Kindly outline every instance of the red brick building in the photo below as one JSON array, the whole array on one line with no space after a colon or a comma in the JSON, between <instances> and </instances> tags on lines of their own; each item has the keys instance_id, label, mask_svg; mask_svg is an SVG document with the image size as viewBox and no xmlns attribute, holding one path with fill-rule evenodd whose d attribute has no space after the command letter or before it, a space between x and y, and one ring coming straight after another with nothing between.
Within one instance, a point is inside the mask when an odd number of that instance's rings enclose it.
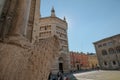
<instances>
[{"instance_id":1,"label":"red brick building","mask_svg":"<svg viewBox=\"0 0 120 80\"><path fill-rule=\"evenodd\" d=\"M74 70L88 69L89 67L88 55L83 53L75 52L70 52L70 58L71 62L70 60L71 64L71 69Z\"/></svg>"}]
</instances>

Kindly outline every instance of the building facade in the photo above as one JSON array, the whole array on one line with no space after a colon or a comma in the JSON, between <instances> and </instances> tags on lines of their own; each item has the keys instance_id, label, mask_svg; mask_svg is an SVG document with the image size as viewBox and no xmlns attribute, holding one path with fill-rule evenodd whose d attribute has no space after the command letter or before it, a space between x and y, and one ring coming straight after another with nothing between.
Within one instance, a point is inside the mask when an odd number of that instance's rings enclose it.
<instances>
[{"instance_id":1,"label":"building facade","mask_svg":"<svg viewBox=\"0 0 120 80\"><path fill-rule=\"evenodd\" d=\"M51 12L51 16L47 17L43 17L42 19L42 16L39 20L39 24L38 24L39 26L38 27L34 27L33 30L32 43L38 42L42 40L43 39L48 38L55 35L59 38L60 48L59 56L57 57L56 58L55 62L52 67L51 69L53 74L55 73L55 74L59 71L66 73L69 72L70 68L70 59L69 55L68 51L69 53L68 45L68 41L67 32L68 26L66 21L65 18L63 20L57 17L56 17L54 8L52 8Z\"/></svg>"},{"instance_id":2,"label":"building facade","mask_svg":"<svg viewBox=\"0 0 120 80\"><path fill-rule=\"evenodd\" d=\"M97 57L95 53L91 54L87 54L88 56L89 65L89 69L97 69L99 66Z\"/></svg>"},{"instance_id":3,"label":"building facade","mask_svg":"<svg viewBox=\"0 0 120 80\"><path fill-rule=\"evenodd\" d=\"M96 51L99 63L100 67L102 68L100 69L120 69L120 34L116 35L114 35L114 36L103 39L94 43L94 44Z\"/></svg>"},{"instance_id":4,"label":"building facade","mask_svg":"<svg viewBox=\"0 0 120 80\"><path fill-rule=\"evenodd\" d=\"M85 70L89 68L89 66L88 55L84 53L74 52L71 51L70 54L70 56L71 60L70 58L71 66L71 71L81 70Z\"/></svg>"},{"instance_id":5,"label":"building facade","mask_svg":"<svg viewBox=\"0 0 120 80\"><path fill-rule=\"evenodd\" d=\"M71 71L81 70L80 69L81 65L79 55L77 52L70 52L70 59L71 67Z\"/></svg>"}]
</instances>

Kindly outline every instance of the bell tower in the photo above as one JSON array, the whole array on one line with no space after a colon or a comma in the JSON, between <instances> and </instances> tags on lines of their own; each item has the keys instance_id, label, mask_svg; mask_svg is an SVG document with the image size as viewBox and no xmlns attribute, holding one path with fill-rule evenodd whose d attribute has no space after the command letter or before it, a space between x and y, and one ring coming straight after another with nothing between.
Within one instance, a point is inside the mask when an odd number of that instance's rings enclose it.
<instances>
[{"instance_id":1,"label":"bell tower","mask_svg":"<svg viewBox=\"0 0 120 80\"><path fill-rule=\"evenodd\" d=\"M51 13L51 17L55 17L56 16L55 13L54 7L52 7Z\"/></svg>"}]
</instances>

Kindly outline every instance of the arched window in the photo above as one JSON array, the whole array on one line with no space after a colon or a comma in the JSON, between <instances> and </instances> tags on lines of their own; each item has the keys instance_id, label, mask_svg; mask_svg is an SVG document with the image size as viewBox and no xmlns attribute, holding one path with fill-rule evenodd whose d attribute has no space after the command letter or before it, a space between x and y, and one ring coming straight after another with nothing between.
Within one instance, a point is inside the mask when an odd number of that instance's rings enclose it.
<instances>
[{"instance_id":1,"label":"arched window","mask_svg":"<svg viewBox=\"0 0 120 80\"><path fill-rule=\"evenodd\" d=\"M117 46L116 49L117 53L120 53L120 46Z\"/></svg>"},{"instance_id":2,"label":"arched window","mask_svg":"<svg viewBox=\"0 0 120 80\"><path fill-rule=\"evenodd\" d=\"M112 61L113 65L116 65L116 61Z\"/></svg>"},{"instance_id":3,"label":"arched window","mask_svg":"<svg viewBox=\"0 0 120 80\"><path fill-rule=\"evenodd\" d=\"M106 50L102 50L102 55L107 55L107 51Z\"/></svg>"},{"instance_id":4,"label":"arched window","mask_svg":"<svg viewBox=\"0 0 120 80\"><path fill-rule=\"evenodd\" d=\"M109 50L108 48L109 54L114 54L115 52L113 48L109 48Z\"/></svg>"},{"instance_id":5,"label":"arched window","mask_svg":"<svg viewBox=\"0 0 120 80\"><path fill-rule=\"evenodd\" d=\"M104 60L104 65L107 66L107 62L105 61Z\"/></svg>"}]
</instances>

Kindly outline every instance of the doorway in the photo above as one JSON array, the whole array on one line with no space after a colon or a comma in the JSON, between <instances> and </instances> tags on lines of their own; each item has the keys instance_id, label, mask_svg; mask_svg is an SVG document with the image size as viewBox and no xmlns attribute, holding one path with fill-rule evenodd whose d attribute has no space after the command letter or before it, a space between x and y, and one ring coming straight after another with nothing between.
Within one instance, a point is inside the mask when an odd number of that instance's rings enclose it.
<instances>
[{"instance_id":1,"label":"doorway","mask_svg":"<svg viewBox=\"0 0 120 80\"><path fill-rule=\"evenodd\" d=\"M79 70L80 69L78 64L77 66L77 70Z\"/></svg>"},{"instance_id":2,"label":"doorway","mask_svg":"<svg viewBox=\"0 0 120 80\"><path fill-rule=\"evenodd\" d=\"M63 63L59 63L59 71L63 73Z\"/></svg>"}]
</instances>

